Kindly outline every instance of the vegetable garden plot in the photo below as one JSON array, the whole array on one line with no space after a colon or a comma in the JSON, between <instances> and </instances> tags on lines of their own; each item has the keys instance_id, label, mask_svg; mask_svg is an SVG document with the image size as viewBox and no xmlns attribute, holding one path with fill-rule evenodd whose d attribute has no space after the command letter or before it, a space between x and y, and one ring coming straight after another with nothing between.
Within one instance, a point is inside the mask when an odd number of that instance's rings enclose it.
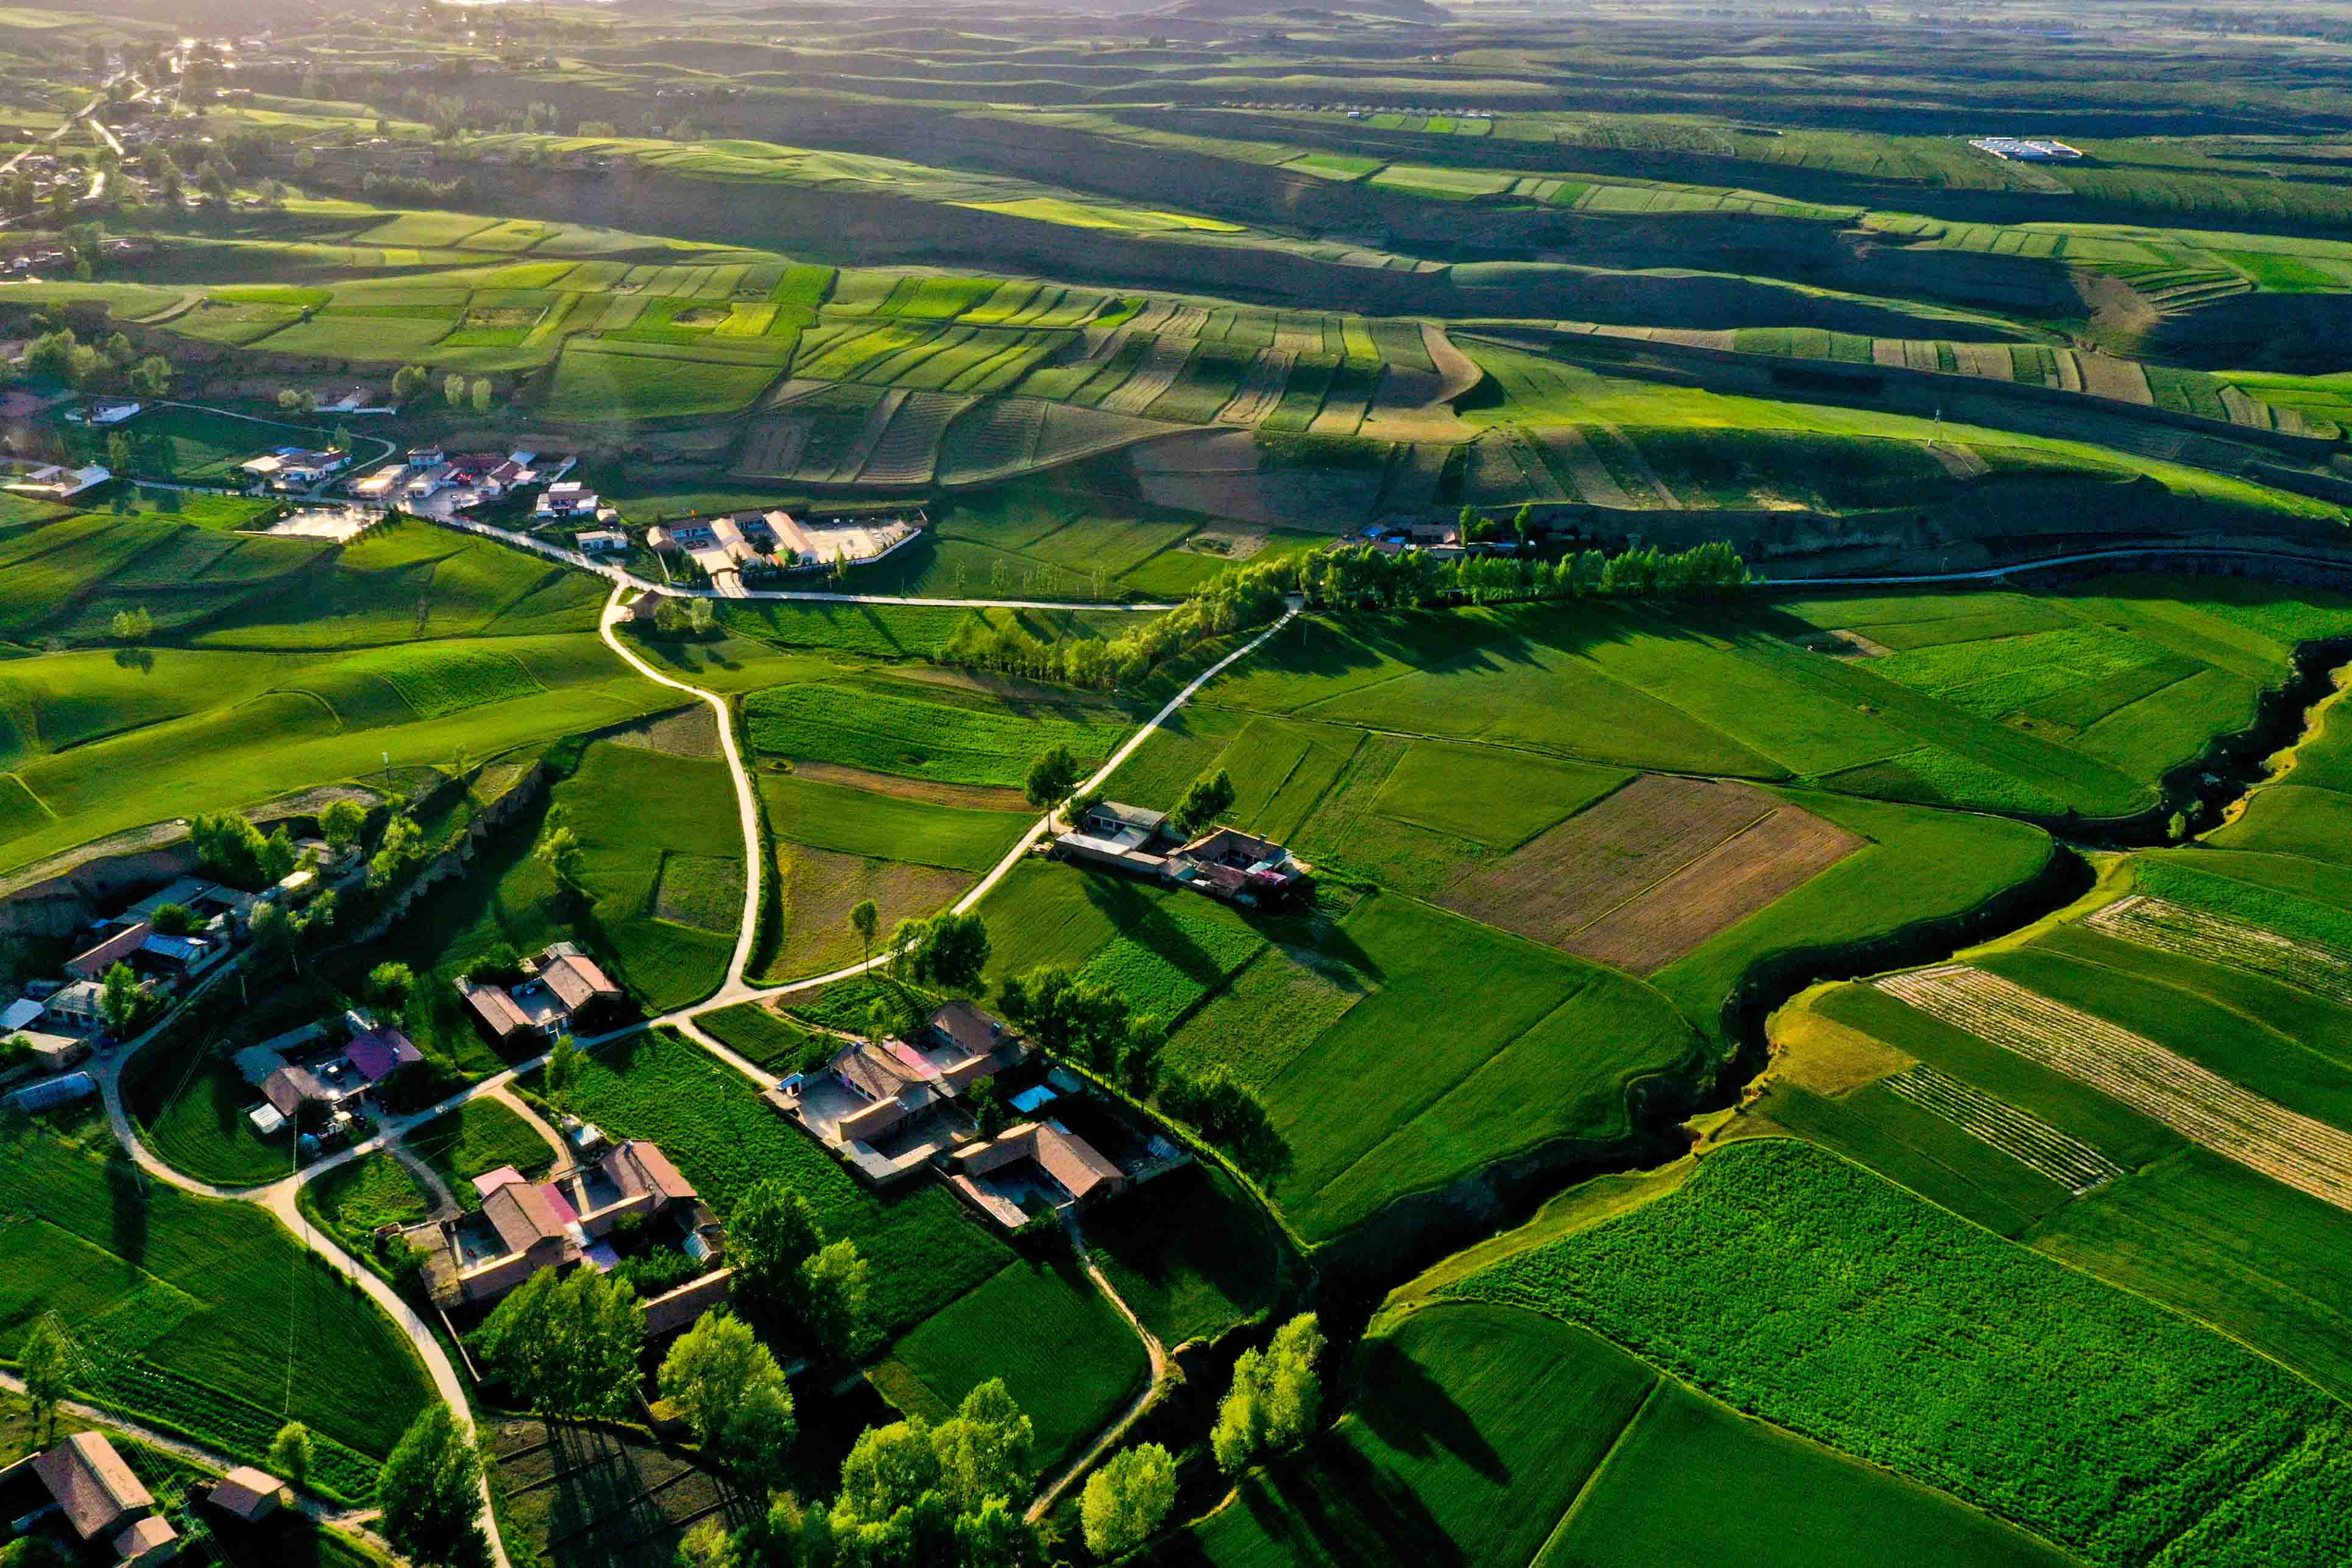
<instances>
[{"instance_id":1,"label":"vegetable garden plot","mask_svg":"<svg viewBox=\"0 0 2352 1568\"><path fill-rule=\"evenodd\" d=\"M2123 1175L2123 1168L2095 1147L1966 1082L1922 1063L1884 1079L1889 1092L1954 1125L1986 1145L2011 1156L2079 1197Z\"/></svg>"},{"instance_id":2,"label":"vegetable garden plot","mask_svg":"<svg viewBox=\"0 0 2352 1568\"><path fill-rule=\"evenodd\" d=\"M2089 1085L2207 1148L2336 1207L2352 1210L2352 1134L2284 1108L2138 1035L1967 965L1951 965L1881 978L1876 987L1948 1024Z\"/></svg>"},{"instance_id":3,"label":"vegetable garden plot","mask_svg":"<svg viewBox=\"0 0 2352 1568\"><path fill-rule=\"evenodd\" d=\"M2294 986L2352 1009L2352 954L2323 944L2297 941L2276 932L2144 894L2135 894L2098 911L2084 924L2109 936Z\"/></svg>"}]
</instances>

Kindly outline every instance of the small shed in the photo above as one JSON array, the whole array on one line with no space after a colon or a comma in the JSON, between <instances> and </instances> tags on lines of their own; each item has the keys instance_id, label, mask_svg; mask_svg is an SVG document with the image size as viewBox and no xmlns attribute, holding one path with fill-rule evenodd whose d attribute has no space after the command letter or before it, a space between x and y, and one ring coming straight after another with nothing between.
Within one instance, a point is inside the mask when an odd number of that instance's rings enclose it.
<instances>
[{"instance_id":1,"label":"small shed","mask_svg":"<svg viewBox=\"0 0 2352 1568\"><path fill-rule=\"evenodd\" d=\"M208 1500L215 1509L250 1524L270 1517L290 1502L290 1491L284 1482L255 1467L242 1467L228 1473L209 1491Z\"/></svg>"}]
</instances>

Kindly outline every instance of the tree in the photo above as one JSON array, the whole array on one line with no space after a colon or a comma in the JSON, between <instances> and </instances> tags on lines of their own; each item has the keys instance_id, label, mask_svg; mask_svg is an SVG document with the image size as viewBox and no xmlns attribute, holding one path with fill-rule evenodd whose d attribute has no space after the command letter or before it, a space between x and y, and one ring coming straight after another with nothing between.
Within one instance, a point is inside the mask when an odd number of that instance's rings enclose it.
<instances>
[{"instance_id":1,"label":"tree","mask_svg":"<svg viewBox=\"0 0 2352 1568\"><path fill-rule=\"evenodd\" d=\"M715 607L709 599L697 597L688 601L686 606L688 631L696 636L706 636L714 629L716 619Z\"/></svg>"},{"instance_id":2,"label":"tree","mask_svg":"<svg viewBox=\"0 0 2352 1568\"><path fill-rule=\"evenodd\" d=\"M1085 777L1081 766L1066 746L1055 745L1034 759L1027 772L1024 791L1028 803L1041 810L1050 810L1069 796Z\"/></svg>"},{"instance_id":3,"label":"tree","mask_svg":"<svg viewBox=\"0 0 2352 1568\"><path fill-rule=\"evenodd\" d=\"M1142 1444L1116 1454L1089 1478L1081 1499L1081 1519L1087 1547L1098 1557L1110 1560L1139 1546L1155 1532L1175 1501L1176 1479L1172 1458L1161 1444Z\"/></svg>"},{"instance_id":4,"label":"tree","mask_svg":"<svg viewBox=\"0 0 2352 1568\"><path fill-rule=\"evenodd\" d=\"M248 918L247 930L257 950L273 962L291 956L299 936L290 914L281 904L270 902L257 904Z\"/></svg>"},{"instance_id":5,"label":"tree","mask_svg":"<svg viewBox=\"0 0 2352 1568\"><path fill-rule=\"evenodd\" d=\"M955 1415L932 1430L932 1446L940 1462L941 1484L968 1513L988 1499L1010 1500L1025 1496L1033 1481L1034 1425L1014 1402L1002 1378L992 1378L968 1392Z\"/></svg>"},{"instance_id":6,"label":"tree","mask_svg":"<svg viewBox=\"0 0 2352 1568\"><path fill-rule=\"evenodd\" d=\"M1529 542L1532 529L1534 502L1522 503L1511 520L1511 528L1522 548Z\"/></svg>"},{"instance_id":7,"label":"tree","mask_svg":"<svg viewBox=\"0 0 2352 1568\"><path fill-rule=\"evenodd\" d=\"M177 904L165 904L156 907L150 917L150 923L156 935L180 936L191 935L198 928L199 922L195 913L185 905Z\"/></svg>"},{"instance_id":8,"label":"tree","mask_svg":"<svg viewBox=\"0 0 2352 1568\"><path fill-rule=\"evenodd\" d=\"M734 1294L754 1309L784 1310L792 1306L803 1266L824 1244L824 1236L806 1200L776 1179L757 1182L744 1196L728 1223L727 1255L735 1270Z\"/></svg>"},{"instance_id":9,"label":"tree","mask_svg":"<svg viewBox=\"0 0 2352 1568\"><path fill-rule=\"evenodd\" d=\"M576 1079L584 1054L570 1034L559 1035L550 1051L542 1080L546 1098L560 1106Z\"/></svg>"},{"instance_id":10,"label":"tree","mask_svg":"<svg viewBox=\"0 0 2352 1568\"><path fill-rule=\"evenodd\" d=\"M367 809L352 799L340 799L331 803L322 812L320 820L321 831L329 846L339 853L357 842L364 829L368 814Z\"/></svg>"},{"instance_id":11,"label":"tree","mask_svg":"<svg viewBox=\"0 0 2352 1568\"><path fill-rule=\"evenodd\" d=\"M452 372L446 377L443 385L443 395L447 405L453 409L464 407L468 396L467 378L460 373Z\"/></svg>"},{"instance_id":12,"label":"tree","mask_svg":"<svg viewBox=\"0 0 2352 1568\"><path fill-rule=\"evenodd\" d=\"M423 394L430 384L430 372L422 365L406 365L395 371L392 383L392 393L396 402L404 403Z\"/></svg>"},{"instance_id":13,"label":"tree","mask_svg":"<svg viewBox=\"0 0 2352 1568\"><path fill-rule=\"evenodd\" d=\"M950 911L917 924L905 963L906 974L917 983L951 991L970 991L977 988L991 949L984 921L976 914Z\"/></svg>"},{"instance_id":14,"label":"tree","mask_svg":"<svg viewBox=\"0 0 2352 1568\"><path fill-rule=\"evenodd\" d=\"M474 381L471 387L470 397L471 408L478 413L487 413L491 406L494 390L491 382L485 377Z\"/></svg>"},{"instance_id":15,"label":"tree","mask_svg":"<svg viewBox=\"0 0 2352 1568\"><path fill-rule=\"evenodd\" d=\"M313 1442L309 1429L302 1423L289 1421L279 1429L269 1444L264 1459L268 1470L298 1491L306 1491L313 1459Z\"/></svg>"},{"instance_id":16,"label":"tree","mask_svg":"<svg viewBox=\"0 0 2352 1568\"><path fill-rule=\"evenodd\" d=\"M382 1512L376 1528L394 1550L418 1563L442 1568L483 1568L491 1561L488 1542L478 1520L481 1507L482 1456L473 1434L460 1427L447 1406L436 1400L420 1415L390 1454L380 1473L375 1501Z\"/></svg>"},{"instance_id":17,"label":"tree","mask_svg":"<svg viewBox=\"0 0 2352 1568\"><path fill-rule=\"evenodd\" d=\"M732 1536L717 1519L707 1519L696 1526L679 1542L675 1559L677 1568L740 1568L744 1560L736 1548Z\"/></svg>"},{"instance_id":18,"label":"tree","mask_svg":"<svg viewBox=\"0 0 2352 1568\"><path fill-rule=\"evenodd\" d=\"M277 402L280 412L299 417L307 417L315 413L318 401L316 392L306 389L284 388L277 393Z\"/></svg>"},{"instance_id":19,"label":"tree","mask_svg":"<svg viewBox=\"0 0 2352 1568\"><path fill-rule=\"evenodd\" d=\"M152 634L153 623L152 613L142 606L115 612L110 623L110 630L115 640L134 647L145 643Z\"/></svg>"},{"instance_id":20,"label":"tree","mask_svg":"<svg viewBox=\"0 0 2352 1568\"><path fill-rule=\"evenodd\" d=\"M127 473L133 465L133 455L131 439L126 432L117 431L109 434L107 445L107 465L110 472L119 475Z\"/></svg>"},{"instance_id":21,"label":"tree","mask_svg":"<svg viewBox=\"0 0 2352 1568\"><path fill-rule=\"evenodd\" d=\"M1265 1351L1246 1350L1236 1361L1231 1387L1221 1403L1212 1435L1212 1446L1221 1469L1230 1474L1238 1472L1263 1453L1286 1449L1303 1440L1314 1428L1320 1413L1321 1389L1318 1364L1326 1344L1314 1313L1301 1313L1284 1324Z\"/></svg>"},{"instance_id":22,"label":"tree","mask_svg":"<svg viewBox=\"0 0 2352 1568\"><path fill-rule=\"evenodd\" d=\"M135 396L147 399L158 399L168 395L173 371L168 360L160 355L150 354L137 361L129 370L127 381L129 391Z\"/></svg>"},{"instance_id":23,"label":"tree","mask_svg":"<svg viewBox=\"0 0 2352 1568\"><path fill-rule=\"evenodd\" d=\"M560 822L551 826L542 837L534 852L536 858L549 872L561 887L570 892L579 891L583 848L575 830Z\"/></svg>"},{"instance_id":24,"label":"tree","mask_svg":"<svg viewBox=\"0 0 2352 1568\"><path fill-rule=\"evenodd\" d=\"M63 1333L47 1313L37 1320L19 1352L20 1371L34 1427L45 1427L53 1438L56 1407L70 1393L70 1347Z\"/></svg>"},{"instance_id":25,"label":"tree","mask_svg":"<svg viewBox=\"0 0 2352 1568\"><path fill-rule=\"evenodd\" d=\"M127 964L118 961L106 972L101 985L100 1008L110 1033L119 1039L128 1037L142 1006L144 992L135 974Z\"/></svg>"},{"instance_id":26,"label":"tree","mask_svg":"<svg viewBox=\"0 0 2352 1568\"><path fill-rule=\"evenodd\" d=\"M257 854L259 875L264 883L274 885L291 873L296 866L299 854L289 830L281 824L262 841Z\"/></svg>"},{"instance_id":27,"label":"tree","mask_svg":"<svg viewBox=\"0 0 2352 1568\"><path fill-rule=\"evenodd\" d=\"M403 962L388 960L375 965L368 973L365 982L365 998L371 1005L396 1017L404 1011L415 988L415 977L410 966Z\"/></svg>"},{"instance_id":28,"label":"tree","mask_svg":"<svg viewBox=\"0 0 2352 1568\"><path fill-rule=\"evenodd\" d=\"M869 1267L854 1242L845 1239L829 1243L802 1265L796 1307L801 1323L817 1348L829 1358L848 1362L862 1354L872 1340L869 1303Z\"/></svg>"},{"instance_id":29,"label":"tree","mask_svg":"<svg viewBox=\"0 0 2352 1568\"><path fill-rule=\"evenodd\" d=\"M624 1280L584 1268L564 1277L551 1268L543 1269L507 1295L476 1334L483 1359L509 1382L528 1406L552 1416L580 1418L619 1415L629 1409L635 1399L637 1358L645 1333L645 1314L633 1286Z\"/></svg>"},{"instance_id":30,"label":"tree","mask_svg":"<svg viewBox=\"0 0 2352 1568\"><path fill-rule=\"evenodd\" d=\"M848 915L849 925L861 940L865 963L870 967L872 959L871 948L878 929L878 907L873 900L867 898L854 905Z\"/></svg>"},{"instance_id":31,"label":"tree","mask_svg":"<svg viewBox=\"0 0 2352 1568\"><path fill-rule=\"evenodd\" d=\"M742 1321L722 1308L707 1313L672 1345L656 1376L662 1397L676 1408L708 1455L748 1490L779 1469L796 1432L792 1395L775 1358Z\"/></svg>"},{"instance_id":32,"label":"tree","mask_svg":"<svg viewBox=\"0 0 2352 1568\"><path fill-rule=\"evenodd\" d=\"M1232 808L1236 794L1227 771L1221 768L1194 779L1171 813L1171 821L1180 837L1192 837Z\"/></svg>"}]
</instances>

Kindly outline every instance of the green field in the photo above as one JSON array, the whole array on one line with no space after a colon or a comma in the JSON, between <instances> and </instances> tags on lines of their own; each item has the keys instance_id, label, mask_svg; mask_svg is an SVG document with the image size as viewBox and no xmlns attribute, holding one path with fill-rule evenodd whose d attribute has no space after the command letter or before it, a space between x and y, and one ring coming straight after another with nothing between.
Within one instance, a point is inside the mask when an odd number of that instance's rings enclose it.
<instances>
[{"instance_id":1,"label":"green field","mask_svg":"<svg viewBox=\"0 0 2352 1568\"><path fill-rule=\"evenodd\" d=\"M77 1392L248 1462L257 1462L287 1414L290 1372L293 1416L310 1426L318 1441L313 1486L353 1501L372 1494L376 1466L430 1395L422 1366L371 1302L309 1255L267 1214L247 1206L193 1197L157 1182L141 1182L124 1160L23 1125L11 1135L0 1197L11 1218L0 1339L13 1355L35 1318L53 1312L89 1362Z\"/></svg>"},{"instance_id":2,"label":"green field","mask_svg":"<svg viewBox=\"0 0 2352 1568\"><path fill-rule=\"evenodd\" d=\"M1584 1324L1747 1409L2027 1524L2095 1562L2326 1562L2336 1524L2307 1510L2327 1483L2326 1451L2341 1439L2341 1409L2279 1368L2227 1340L2095 1281L2012 1248L1827 1154L1798 1143L1738 1143L1704 1160L1682 1187L1636 1210L1507 1259L1447 1289L1448 1297L1517 1306ZM1923 1411L1899 1391L1924 1379L1945 1392L1937 1411ZM1834 1345L1833 1357L1790 1358L1790 1344ZM1743 1260L1735 1276L1708 1261L1729 1254Z\"/></svg>"}]
</instances>

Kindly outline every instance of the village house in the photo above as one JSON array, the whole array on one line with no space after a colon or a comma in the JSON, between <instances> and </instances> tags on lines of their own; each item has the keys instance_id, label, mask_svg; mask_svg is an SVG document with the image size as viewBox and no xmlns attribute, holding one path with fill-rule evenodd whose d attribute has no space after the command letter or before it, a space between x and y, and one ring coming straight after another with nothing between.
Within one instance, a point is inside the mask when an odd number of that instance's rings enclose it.
<instances>
[{"instance_id":1,"label":"village house","mask_svg":"<svg viewBox=\"0 0 2352 1568\"><path fill-rule=\"evenodd\" d=\"M941 1169L950 1188L988 1219L1009 1231L1040 1215L1059 1214L1110 1198L1191 1163L1191 1156L1155 1127L1138 1124L1128 1113L1088 1092L1076 1076L1058 1067L1009 1103L1025 1118L990 1139L965 1143L950 1153Z\"/></svg>"},{"instance_id":2,"label":"village house","mask_svg":"<svg viewBox=\"0 0 2352 1568\"><path fill-rule=\"evenodd\" d=\"M311 489L349 466L352 455L339 447L313 450L286 445L239 465L240 471L260 485L280 492Z\"/></svg>"},{"instance_id":3,"label":"village house","mask_svg":"<svg viewBox=\"0 0 2352 1568\"><path fill-rule=\"evenodd\" d=\"M174 1526L157 1511L155 1498L105 1435L87 1430L0 1469L0 1494L9 1518L18 1521L20 1533L68 1537L79 1549L79 1561L108 1564L117 1568L142 1568L170 1561L178 1554L184 1542ZM44 1527L53 1516L60 1529L46 1532Z\"/></svg>"},{"instance_id":4,"label":"village house","mask_svg":"<svg viewBox=\"0 0 2352 1568\"><path fill-rule=\"evenodd\" d=\"M912 1037L856 1041L837 1052L821 1071L791 1076L765 1096L774 1108L806 1129L861 1176L877 1185L888 1185L916 1176L932 1157L970 1136L970 1123L954 1105L971 1087L1025 1061L1029 1048L1001 1022L969 1001L953 1000L940 1008Z\"/></svg>"},{"instance_id":5,"label":"village house","mask_svg":"<svg viewBox=\"0 0 2352 1568\"><path fill-rule=\"evenodd\" d=\"M509 1166L474 1178L482 1203L477 1214L442 1219L410 1233L427 1246L427 1290L441 1310L493 1303L543 1268L591 1267L608 1271L625 1260L617 1244L678 1251L698 1265L715 1265L724 1251L724 1233L716 1217L656 1145L642 1139L612 1144L533 1184ZM646 1302L648 1333L659 1334L682 1327L729 1294L731 1272L708 1271Z\"/></svg>"},{"instance_id":6,"label":"village house","mask_svg":"<svg viewBox=\"0 0 2352 1568\"><path fill-rule=\"evenodd\" d=\"M1091 806L1078 823L1055 839L1052 852L1058 857L1074 859L1157 878L1168 875L1168 863L1162 848L1167 833L1167 814L1115 801L1102 801Z\"/></svg>"},{"instance_id":7,"label":"village house","mask_svg":"<svg viewBox=\"0 0 2352 1568\"><path fill-rule=\"evenodd\" d=\"M423 1061L421 1051L399 1029L378 1026L365 1012L351 1011L341 1021L344 1042L321 1051L314 1048L334 1032L324 1025L312 1025L239 1051L234 1060L242 1077L261 1093L263 1103L246 1113L256 1132L268 1136L302 1121L305 1107L315 1107L313 1120L331 1124L337 1117L354 1118L364 1110L367 1097L402 1069Z\"/></svg>"},{"instance_id":8,"label":"village house","mask_svg":"<svg viewBox=\"0 0 2352 1568\"><path fill-rule=\"evenodd\" d=\"M598 529L580 532L574 535L574 547L586 555L625 553L630 545L626 533L616 529Z\"/></svg>"},{"instance_id":9,"label":"village house","mask_svg":"<svg viewBox=\"0 0 2352 1568\"><path fill-rule=\"evenodd\" d=\"M1310 870L1277 842L1226 827L1214 827L1173 852L1169 857L1170 879L1231 902L1251 904L1279 899L1302 885Z\"/></svg>"},{"instance_id":10,"label":"village house","mask_svg":"<svg viewBox=\"0 0 2352 1568\"><path fill-rule=\"evenodd\" d=\"M543 520L594 519L598 515L601 505L599 497L578 481L564 480L547 485L534 506L534 517Z\"/></svg>"},{"instance_id":11,"label":"village house","mask_svg":"<svg viewBox=\"0 0 2352 1568\"><path fill-rule=\"evenodd\" d=\"M247 1525L262 1522L292 1503L291 1490L278 1479L257 1468L248 1466L230 1470L206 1493L206 1501L216 1510Z\"/></svg>"},{"instance_id":12,"label":"village house","mask_svg":"<svg viewBox=\"0 0 2352 1568\"><path fill-rule=\"evenodd\" d=\"M575 1028L577 1020L595 1019L618 1004L625 996L595 962L572 943L560 941L523 965L524 981L511 988L480 983L463 977L456 982L457 991L493 1041L505 1042L532 1031L551 1040Z\"/></svg>"},{"instance_id":13,"label":"village house","mask_svg":"<svg viewBox=\"0 0 2352 1568\"><path fill-rule=\"evenodd\" d=\"M95 463L76 468L43 464L16 464L15 476L2 486L11 492L48 499L67 499L107 484L113 476L110 470Z\"/></svg>"},{"instance_id":14,"label":"village house","mask_svg":"<svg viewBox=\"0 0 2352 1568\"><path fill-rule=\"evenodd\" d=\"M389 502L399 491L409 474L408 466L396 461L382 465L366 475L351 481L346 487L351 495L361 500L383 503Z\"/></svg>"}]
</instances>

